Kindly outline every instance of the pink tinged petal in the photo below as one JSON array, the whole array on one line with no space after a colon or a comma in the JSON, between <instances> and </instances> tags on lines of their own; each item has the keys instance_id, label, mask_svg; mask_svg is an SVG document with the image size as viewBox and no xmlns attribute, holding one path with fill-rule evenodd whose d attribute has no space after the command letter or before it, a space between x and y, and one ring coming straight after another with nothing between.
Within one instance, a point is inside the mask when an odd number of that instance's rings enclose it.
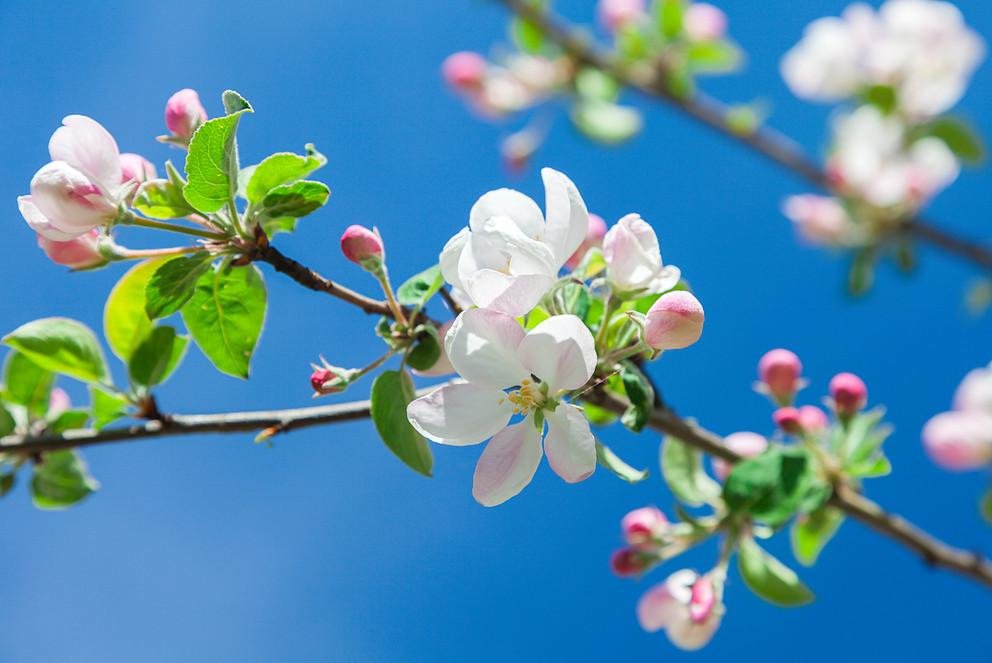
<instances>
[{"instance_id":1,"label":"pink tinged petal","mask_svg":"<svg viewBox=\"0 0 992 663\"><path fill-rule=\"evenodd\" d=\"M767 439L763 436L753 432L743 431L732 433L724 438L725 446L744 458L750 458L758 455L766 449L768 444ZM730 464L719 458L714 457L712 463L714 473L721 482L729 475L731 468Z\"/></svg>"},{"instance_id":2,"label":"pink tinged petal","mask_svg":"<svg viewBox=\"0 0 992 663\"><path fill-rule=\"evenodd\" d=\"M484 221L479 228L473 231L473 244L478 244L478 240L484 241L488 246L499 247L499 251L506 259L506 270L511 275L544 274L555 276L559 270L554 257L547 244L527 236L509 217L497 216Z\"/></svg>"},{"instance_id":3,"label":"pink tinged petal","mask_svg":"<svg viewBox=\"0 0 992 663\"><path fill-rule=\"evenodd\" d=\"M642 628L650 633L669 627L672 623L688 619L688 605L691 599L691 588L699 576L687 568L674 573L663 582L655 586L642 596L637 605L637 618Z\"/></svg>"},{"instance_id":4,"label":"pink tinged petal","mask_svg":"<svg viewBox=\"0 0 992 663\"><path fill-rule=\"evenodd\" d=\"M527 416L523 421L507 427L493 437L487 445L476 467L473 484L473 495L478 502L485 506L494 506L502 503L516 495L531 482L542 457L541 438L532 418Z\"/></svg>"},{"instance_id":5,"label":"pink tinged petal","mask_svg":"<svg viewBox=\"0 0 992 663\"><path fill-rule=\"evenodd\" d=\"M466 383L457 383L442 387L411 402L407 408L407 415L411 425L427 438L439 443L459 446L476 444L488 438L505 427L511 417L513 407L501 390L482 387Z\"/></svg>"},{"instance_id":6,"label":"pink tinged petal","mask_svg":"<svg viewBox=\"0 0 992 663\"><path fill-rule=\"evenodd\" d=\"M518 322L511 316L490 309L471 309L460 314L453 323L445 338L445 351L457 372L470 383L493 389L502 389L520 384L529 374L517 358L517 348L524 337L524 331Z\"/></svg>"},{"instance_id":7,"label":"pink tinged petal","mask_svg":"<svg viewBox=\"0 0 992 663\"><path fill-rule=\"evenodd\" d=\"M86 231L72 233L63 231L55 227L33 202L31 196L20 196L17 200L19 209L23 217L29 226L40 236L52 241L62 242L71 240L86 232Z\"/></svg>"},{"instance_id":8,"label":"pink tinged petal","mask_svg":"<svg viewBox=\"0 0 992 663\"><path fill-rule=\"evenodd\" d=\"M979 468L992 462L992 414L972 411L953 411L939 414L929 419L922 432L922 436L925 449L934 462L945 469L955 471L965 471Z\"/></svg>"},{"instance_id":9,"label":"pink tinged petal","mask_svg":"<svg viewBox=\"0 0 992 663\"><path fill-rule=\"evenodd\" d=\"M720 624L722 614L715 610L704 622L697 623L687 616L679 616L670 624L667 630L668 639L676 646L687 651L695 651L705 646L714 636Z\"/></svg>"},{"instance_id":10,"label":"pink tinged petal","mask_svg":"<svg viewBox=\"0 0 992 663\"><path fill-rule=\"evenodd\" d=\"M615 289L622 292L649 288L663 276L665 281L670 281L672 277L671 269L666 275L661 275L662 266L658 240L651 226L638 215L631 214L622 218L604 237L603 250L608 267L608 279Z\"/></svg>"},{"instance_id":11,"label":"pink tinged petal","mask_svg":"<svg viewBox=\"0 0 992 663\"><path fill-rule=\"evenodd\" d=\"M553 471L568 483L576 483L589 477L595 469L596 465L595 439L583 412L578 407L567 404L561 404L554 411L546 413L549 430L544 442L544 449Z\"/></svg>"},{"instance_id":12,"label":"pink tinged petal","mask_svg":"<svg viewBox=\"0 0 992 663\"><path fill-rule=\"evenodd\" d=\"M94 229L77 238L64 241L53 241L42 235L38 234L38 245L52 262L75 269L83 269L104 265L108 261L101 253L99 249L99 232Z\"/></svg>"},{"instance_id":13,"label":"pink tinged petal","mask_svg":"<svg viewBox=\"0 0 992 663\"><path fill-rule=\"evenodd\" d=\"M441 252L439 258L440 269L445 280L454 287L464 291L464 287L458 273L458 265L462 253L471 236L468 228L463 228L446 243Z\"/></svg>"},{"instance_id":14,"label":"pink tinged petal","mask_svg":"<svg viewBox=\"0 0 992 663\"><path fill-rule=\"evenodd\" d=\"M143 182L157 178L157 173L154 165L142 156L134 153L124 153L120 155L121 172L121 182L124 183L131 181Z\"/></svg>"},{"instance_id":15,"label":"pink tinged petal","mask_svg":"<svg viewBox=\"0 0 992 663\"><path fill-rule=\"evenodd\" d=\"M651 347L657 350L683 349L697 342L702 334L704 322L704 310L697 298L687 291L673 291L662 295L651 307L646 315L647 321L644 330L644 338Z\"/></svg>"},{"instance_id":16,"label":"pink tinged petal","mask_svg":"<svg viewBox=\"0 0 992 663\"><path fill-rule=\"evenodd\" d=\"M566 261L578 248L585 238L589 227L589 216L585 203L573 182L561 172L548 168L543 168L541 172L546 194L546 220L545 241L554 251L558 266L563 265Z\"/></svg>"},{"instance_id":17,"label":"pink tinged petal","mask_svg":"<svg viewBox=\"0 0 992 663\"><path fill-rule=\"evenodd\" d=\"M479 231L485 222L496 216L508 217L525 235L538 240L543 238L545 231L545 222L539 207L531 198L517 191L503 188L488 192L478 199L471 209L469 225L473 232Z\"/></svg>"},{"instance_id":18,"label":"pink tinged petal","mask_svg":"<svg viewBox=\"0 0 992 663\"><path fill-rule=\"evenodd\" d=\"M968 411L977 411L992 414L992 364L988 367L972 370L964 378L955 392L954 399L954 409Z\"/></svg>"},{"instance_id":19,"label":"pink tinged petal","mask_svg":"<svg viewBox=\"0 0 992 663\"><path fill-rule=\"evenodd\" d=\"M692 586L692 594L689 606L689 615L691 620L696 624L700 624L706 622L713 611L716 604L716 597L714 587L712 581L709 577L704 575Z\"/></svg>"},{"instance_id":20,"label":"pink tinged petal","mask_svg":"<svg viewBox=\"0 0 992 663\"><path fill-rule=\"evenodd\" d=\"M121 170L120 155L117 144L111 134L95 120L83 115L71 115L63 118L63 126L55 131L49 142L49 151L53 161L64 161L82 172L99 185L110 195L118 189L121 181Z\"/></svg>"},{"instance_id":21,"label":"pink tinged petal","mask_svg":"<svg viewBox=\"0 0 992 663\"><path fill-rule=\"evenodd\" d=\"M71 400L68 394L63 389L56 387L51 392L49 400L48 417L53 418L66 411L71 407Z\"/></svg>"},{"instance_id":22,"label":"pink tinged petal","mask_svg":"<svg viewBox=\"0 0 992 663\"><path fill-rule=\"evenodd\" d=\"M554 283L554 277L542 274L536 274L513 276L491 269L482 269L463 280L465 290L476 305L504 313L510 316L517 317L524 315L533 309Z\"/></svg>"},{"instance_id":23,"label":"pink tinged petal","mask_svg":"<svg viewBox=\"0 0 992 663\"><path fill-rule=\"evenodd\" d=\"M517 354L526 370L548 384L552 395L563 389L576 389L585 385L594 372L597 361L594 340L590 331L578 317L573 315L559 315L547 319L530 331L519 344Z\"/></svg>"},{"instance_id":24,"label":"pink tinged petal","mask_svg":"<svg viewBox=\"0 0 992 663\"><path fill-rule=\"evenodd\" d=\"M85 174L62 161L56 161L45 165L33 176L31 184L31 201L53 226L66 233L81 234L112 219L116 214L116 207L103 197L99 189Z\"/></svg>"}]
</instances>

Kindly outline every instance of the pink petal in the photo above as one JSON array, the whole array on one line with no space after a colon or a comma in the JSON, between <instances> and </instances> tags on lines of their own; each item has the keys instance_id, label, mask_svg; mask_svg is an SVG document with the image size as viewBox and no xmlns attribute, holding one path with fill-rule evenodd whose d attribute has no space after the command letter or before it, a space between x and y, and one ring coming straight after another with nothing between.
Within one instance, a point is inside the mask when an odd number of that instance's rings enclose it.
<instances>
[{"instance_id":1,"label":"pink petal","mask_svg":"<svg viewBox=\"0 0 992 663\"><path fill-rule=\"evenodd\" d=\"M87 116L79 115L71 115L63 118L63 126L55 131L49 142L49 151L53 161L64 161L84 173L103 188L106 193L110 194L118 189L121 181L121 170L119 150L113 137L102 125Z\"/></svg>"},{"instance_id":2,"label":"pink petal","mask_svg":"<svg viewBox=\"0 0 992 663\"><path fill-rule=\"evenodd\" d=\"M407 415L411 425L426 437L438 443L461 446L479 443L503 429L511 417L513 408L503 392L466 383L457 383L442 387L411 402L407 408Z\"/></svg>"},{"instance_id":3,"label":"pink petal","mask_svg":"<svg viewBox=\"0 0 992 663\"><path fill-rule=\"evenodd\" d=\"M546 413L549 430L544 442L544 449L551 467L556 474L569 483L576 483L589 477L596 468L596 458L595 439L582 410L572 405L562 404L553 412Z\"/></svg>"},{"instance_id":4,"label":"pink petal","mask_svg":"<svg viewBox=\"0 0 992 663\"><path fill-rule=\"evenodd\" d=\"M32 230L48 240L59 242L73 240L87 231L72 233L66 232L54 226L32 201L32 197L30 195L17 197L18 207L23 217Z\"/></svg>"},{"instance_id":5,"label":"pink petal","mask_svg":"<svg viewBox=\"0 0 992 663\"><path fill-rule=\"evenodd\" d=\"M519 423L509 426L493 437L486 447L476 466L473 485L473 495L478 502L485 506L494 506L502 503L519 493L532 479L538 467L542 454L540 434L530 416Z\"/></svg>"}]
</instances>

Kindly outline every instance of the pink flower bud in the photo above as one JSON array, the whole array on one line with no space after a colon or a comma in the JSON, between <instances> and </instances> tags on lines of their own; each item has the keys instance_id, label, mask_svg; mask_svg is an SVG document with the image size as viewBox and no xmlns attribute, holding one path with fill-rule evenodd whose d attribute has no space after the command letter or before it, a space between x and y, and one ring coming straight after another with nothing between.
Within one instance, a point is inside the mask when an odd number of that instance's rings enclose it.
<instances>
[{"instance_id":1,"label":"pink flower bud","mask_svg":"<svg viewBox=\"0 0 992 663\"><path fill-rule=\"evenodd\" d=\"M692 591L689 606L689 615L693 623L698 624L705 623L711 615L716 604L716 597L714 587L712 581L708 575L703 575L692 587Z\"/></svg>"},{"instance_id":2,"label":"pink flower bud","mask_svg":"<svg viewBox=\"0 0 992 663\"><path fill-rule=\"evenodd\" d=\"M37 239L38 245L52 262L75 269L87 269L104 265L108 262L101 254L99 250L99 233L95 228L80 237L66 241L53 241L38 233Z\"/></svg>"},{"instance_id":3,"label":"pink flower bud","mask_svg":"<svg viewBox=\"0 0 992 663\"><path fill-rule=\"evenodd\" d=\"M488 65L485 59L477 53L466 51L461 51L448 56L442 64L442 77L449 86L457 90L471 90L478 89L484 81Z\"/></svg>"},{"instance_id":4,"label":"pink flower bud","mask_svg":"<svg viewBox=\"0 0 992 663\"><path fill-rule=\"evenodd\" d=\"M613 572L620 577L627 577L639 575L645 571L651 562L652 557L636 550L631 548L626 548L615 551L612 555L610 562Z\"/></svg>"},{"instance_id":5,"label":"pink flower bud","mask_svg":"<svg viewBox=\"0 0 992 663\"><path fill-rule=\"evenodd\" d=\"M720 9L713 5L706 3L692 3L685 11L683 21L684 30L689 39L695 41L712 41L722 38L726 32L727 24L726 14Z\"/></svg>"},{"instance_id":6,"label":"pink flower bud","mask_svg":"<svg viewBox=\"0 0 992 663\"><path fill-rule=\"evenodd\" d=\"M122 153L120 156L121 172L122 173L121 180L123 184L130 181L144 182L156 178L157 173L154 165L142 156L132 153Z\"/></svg>"},{"instance_id":7,"label":"pink flower bud","mask_svg":"<svg viewBox=\"0 0 992 663\"><path fill-rule=\"evenodd\" d=\"M621 528L625 541L634 548L648 547L664 535L669 523L663 512L654 507L643 507L630 512L621 520Z\"/></svg>"},{"instance_id":8,"label":"pink flower bud","mask_svg":"<svg viewBox=\"0 0 992 663\"><path fill-rule=\"evenodd\" d=\"M753 432L742 431L733 433L724 438L725 446L743 458L750 458L761 454L767 447L768 443L765 437ZM731 470L731 465L725 460L713 457L712 464L714 473L720 481L725 481Z\"/></svg>"},{"instance_id":9,"label":"pink flower bud","mask_svg":"<svg viewBox=\"0 0 992 663\"><path fill-rule=\"evenodd\" d=\"M838 414L846 416L852 415L862 409L867 401L867 389L865 383L857 376L851 373L844 372L833 377L829 384L829 390Z\"/></svg>"},{"instance_id":10,"label":"pink flower bud","mask_svg":"<svg viewBox=\"0 0 992 663\"><path fill-rule=\"evenodd\" d=\"M540 145L541 138L537 131L529 128L525 128L506 137L501 143L500 150L504 165L510 173L519 173L525 170L529 164L531 159Z\"/></svg>"},{"instance_id":11,"label":"pink flower bud","mask_svg":"<svg viewBox=\"0 0 992 663\"><path fill-rule=\"evenodd\" d=\"M188 88L179 91L172 95L167 102L165 110L165 123L170 132L177 137L187 140L191 138L196 129L209 118L196 91Z\"/></svg>"},{"instance_id":12,"label":"pink flower bud","mask_svg":"<svg viewBox=\"0 0 992 663\"><path fill-rule=\"evenodd\" d=\"M938 414L929 420L922 431L924 446L928 454L936 464L948 470L961 471L976 469L992 462L992 414L972 411L960 412L954 411Z\"/></svg>"},{"instance_id":13,"label":"pink flower bud","mask_svg":"<svg viewBox=\"0 0 992 663\"><path fill-rule=\"evenodd\" d=\"M341 236L340 243L343 254L349 260L370 271L378 269L381 265L384 249L381 239L378 234L374 231L359 225L350 225Z\"/></svg>"},{"instance_id":14,"label":"pink flower bud","mask_svg":"<svg viewBox=\"0 0 992 663\"><path fill-rule=\"evenodd\" d=\"M810 432L819 432L825 430L829 425L829 420L825 412L818 407L810 405L806 405L798 408L799 418L799 422L803 430Z\"/></svg>"},{"instance_id":15,"label":"pink flower bud","mask_svg":"<svg viewBox=\"0 0 992 663\"><path fill-rule=\"evenodd\" d=\"M67 392L58 387L54 387L50 393L49 404L47 415L49 419L54 419L71 407L71 400Z\"/></svg>"},{"instance_id":16,"label":"pink flower bud","mask_svg":"<svg viewBox=\"0 0 992 663\"><path fill-rule=\"evenodd\" d=\"M799 410L791 405L777 409L773 414L773 419L777 427L787 433L797 435L803 433L803 428L801 423Z\"/></svg>"},{"instance_id":17,"label":"pink flower bud","mask_svg":"<svg viewBox=\"0 0 992 663\"><path fill-rule=\"evenodd\" d=\"M646 15L646 4L644 0L600 0L598 5L597 12L600 24L609 32L615 32L626 24L638 20Z\"/></svg>"},{"instance_id":18,"label":"pink flower bud","mask_svg":"<svg viewBox=\"0 0 992 663\"><path fill-rule=\"evenodd\" d=\"M590 213L588 216L588 226L586 236L579 248L571 255L564 265L569 269L576 269L589 250L594 247L602 247L603 243L603 239L607 231L607 226L603 218L598 215Z\"/></svg>"},{"instance_id":19,"label":"pink flower bud","mask_svg":"<svg viewBox=\"0 0 992 663\"><path fill-rule=\"evenodd\" d=\"M656 350L682 349L695 343L701 337L704 321L704 311L699 301L688 291L672 291L661 296L651 307L646 315L646 322L644 332L645 341Z\"/></svg>"},{"instance_id":20,"label":"pink flower bud","mask_svg":"<svg viewBox=\"0 0 992 663\"><path fill-rule=\"evenodd\" d=\"M776 402L783 405L791 403L796 392L800 388L801 362L797 355L787 349L774 349L765 354L760 360L758 366L759 378L763 386Z\"/></svg>"},{"instance_id":21,"label":"pink flower bud","mask_svg":"<svg viewBox=\"0 0 992 663\"><path fill-rule=\"evenodd\" d=\"M347 380L346 376L341 375L328 368L315 368L310 378L310 384L316 394L323 395L337 393L345 390L347 386Z\"/></svg>"}]
</instances>

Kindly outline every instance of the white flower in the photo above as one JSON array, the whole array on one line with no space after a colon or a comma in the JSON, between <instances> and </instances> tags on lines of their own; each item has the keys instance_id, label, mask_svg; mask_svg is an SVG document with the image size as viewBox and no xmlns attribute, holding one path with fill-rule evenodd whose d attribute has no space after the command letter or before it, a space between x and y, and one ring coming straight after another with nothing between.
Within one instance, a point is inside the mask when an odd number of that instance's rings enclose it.
<instances>
[{"instance_id":1,"label":"white flower","mask_svg":"<svg viewBox=\"0 0 992 663\"><path fill-rule=\"evenodd\" d=\"M679 268L672 266L663 266L658 239L652 227L637 214L628 214L608 231L603 240L603 252L607 267L607 279L615 292L629 295L634 294L645 295L665 292L677 284L681 275Z\"/></svg>"},{"instance_id":2,"label":"white flower","mask_svg":"<svg viewBox=\"0 0 992 663\"><path fill-rule=\"evenodd\" d=\"M448 241L440 256L440 266L446 281L466 294L474 305L518 316L530 311L557 280L559 270L583 241L588 227L588 211L576 187L564 174L546 167L541 171L546 193L546 218L532 199L515 190L501 189L486 193L472 206L468 228L462 230Z\"/></svg>"},{"instance_id":3,"label":"white flower","mask_svg":"<svg viewBox=\"0 0 992 663\"><path fill-rule=\"evenodd\" d=\"M982 411L992 416L992 364L986 367L972 370L964 378L955 392L954 401L954 408L963 411Z\"/></svg>"},{"instance_id":4,"label":"white flower","mask_svg":"<svg viewBox=\"0 0 992 663\"><path fill-rule=\"evenodd\" d=\"M792 221L801 237L809 243L833 246L845 246L857 243L857 228L840 201L835 198L808 194L790 196L785 200L781 211Z\"/></svg>"},{"instance_id":5,"label":"white flower","mask_svg":"<svg viewBox=\"0 0 992 663\"><path fill-rule=\"evenodd\" d=\"M650 590L642 597L637 606L637 615L642 628L650 632L664 629L672 643L684 650L697 650L706 645L712 638L719 626L724 610L714 581L709 574L701 576L688 568L674 573L663 582Z\"/></svg>"},{"instance_id":6,"label":"white flower","mask_svg":"<svg viewBox=\"0 0 992 663\"><path fill-rule=\"evenodd\" d=\"M825 101L836 101L852 95L865 84L862 66L865 47L863 30L855 29L856 25L864 25L864 5L854 5L846 10L842 18L828 17L815 20L807 26L799 43L786 53L781 64L781 73L788 86L798 97Z\"/></svg>"},{"instance_id":7,"label":"white flower","mask_svg":"<svg viewBox=\"0 0 992 663\"><path fill-rule=\"evenodd\" d=\"M422 434L435 442L458 446L476 444L492 437L479 460L474 475L473 496L484 506L498 505L517 494L532 480L542 456L542 437L545 420L549 429L543 447L552 469L568 483L584 480L595 470L595 441L581 408L560 401L562 393L585 386L595 370L597 358L591 333L575 315L552 316L527 333L512 316L488 309L473 309L459 314L444 340L448 359L465 382L449 384L411 402L407 410L409 421ZM513 414L523 415L524 419L508 426Z\"/></svg>"}]
</instances>

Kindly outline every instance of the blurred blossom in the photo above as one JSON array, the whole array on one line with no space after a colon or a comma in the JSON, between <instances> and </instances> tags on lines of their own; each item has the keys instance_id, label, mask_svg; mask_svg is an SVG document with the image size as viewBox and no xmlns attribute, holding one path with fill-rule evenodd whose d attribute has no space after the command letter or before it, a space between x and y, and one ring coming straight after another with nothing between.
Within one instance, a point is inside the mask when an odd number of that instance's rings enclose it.
<instances>
[{"instance_id":1,"label":"blurred blossom","mask_svg":"<svg viewBox=\"0 0 992 663\"><path fill-rule=\"evenodd\" d=\"M673 573L662 583L652 588L642 597L637 606L638 620L643 629L650 632L664 630L672 643L683 650L697 650L706 645L712 638L719 626L725 608L719 597L720 592L710 575L700 576L688 568Z\"/></svg>"},{"instance_id":2,"label":"blurred blossom","mask_svg":"<svg viewBox=\"0 0 992 663\"><path fill-rule=\"evenodd\" d=\"M987 367L971 370L961 382L954 395L954 410L938 414L930 419L923 429L922 436L926 451L936 463L946 469L959 471L979 468L992 462L992 363Z\"/></svg>"},{"instance_id":3,"label":"blurred blossom","mask_svg":"<svg viewBox=\"0 0 992 663\"><path fill-rule=\"evenodd\" d=\"M757 433L744 431L728 434L724 439L724 445L743 458L750 458L761 454L768 446L767 438ZM714 473L720 481L724 481L730 473L732 465L721 458L713 457L712 464Z\"/></svg>"},{"instance_id":4,"label":"blurred blossom","mask_svg":"<svg viewBox=\"0 0 992 663\"><path fill-rule=\"evenodd\" d=\"M844 246L857 244L858 228L837 198L808 194L788 197L783 205L783 212L788 219L793 222L798 233L804 240L812 244L834 246Z\"/></svg>"},{"instance_id":5,"label":"blurred blossom","mask_svg":"<svg viewBox=\"0 0 992 663\"><path fill-rule=\"evenodd\" d=\"M988 366L970 371L961 382L954 395L954 409L968 411L982 411L992 414L992 363Z\"/></svg>"},{"instance_id":6,"label":"blurred blossom","mask_svg":"<svg viewBox=\"0 0 992 663\"><path fill-rule=\"evenodd\" d=\"M645 17L647 9L645 0L600 0L597 7L598 20L604 29L610 32L615 32L625 25Z\"/></svg>"},{"instance_id":7,"label":"blurred blossom","mask_svg":"<svg viewBox=\"0 0 992 663\"><path fill-rule=\"evenodd\" d=\"M727 18L725 13L717 7L711 4L699 2L691 4L685 11L683 20L684 30L688 38L695 41L713 41L721 38L725 35L727 27Z\"/></svg>"}]
</instances>

